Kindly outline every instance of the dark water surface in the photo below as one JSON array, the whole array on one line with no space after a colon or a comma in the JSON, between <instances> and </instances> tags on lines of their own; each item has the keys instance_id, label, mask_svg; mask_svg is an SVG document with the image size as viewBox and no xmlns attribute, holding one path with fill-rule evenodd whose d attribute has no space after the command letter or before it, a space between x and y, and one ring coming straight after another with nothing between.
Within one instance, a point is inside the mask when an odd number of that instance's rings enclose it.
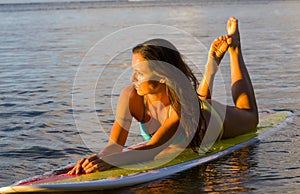
<instances>
[{"instance_id":1,"label":"dark water surface","mask_svg":"<svg viewBox=\"0 0 300 194\"><path fill-rule=\"evenodd\" d=\"M240 26L244 56L252 79L260 109L271 109L290 110L294 112L295 118L289 125L255 145L244 149L221 159L154 182L118 190L121 193L174 193L225 192L274 193L287 192L294 193L300 189L300 156L299 151L300 141L300 64L300 30L299 13L300 3L296 1L238 1L232 4L228 1L210 2L173 1L173 3L159 2L86 3L17 5L0 5L0 131L0 165L0 186L5 186L18 180L39 174L75 161L85 155L104 146L113 120L113 103L110 99L116 100L118 93L113 84L115 80L127 79L126 69L130 63L130 53L127 49L111 58L109 66L90 60L92 71L103 74L99 75L96 96L96 111L104 131L98 129L96 121L87 122L87 130L77 130L73 115L72 94L76 93L76 89L73 85L79 66L90 49L101 39L119 30L138 25L149 24L157 24L175 27L189 33L207 47L213 39L225 33L226 20L232 14L240 20ZM99 59L110 55L114 49L138 37L125 31L126 36L114 39L105 45L105 49L97 51ZM168 34L184 45L183 54L193 59L199 57L205 58L206 54L194 52L194 45L178 33ZM230 88L228 56L225 56L221 69L227 92ZM129 139L129 143L135 143L141 139L134 132ZM138 27L138 34L148 34L146 27ZM156 35L165 35L166 31L156 31ZM230 103L230 92L227 94Z\"/></svg>"}]
</instances>

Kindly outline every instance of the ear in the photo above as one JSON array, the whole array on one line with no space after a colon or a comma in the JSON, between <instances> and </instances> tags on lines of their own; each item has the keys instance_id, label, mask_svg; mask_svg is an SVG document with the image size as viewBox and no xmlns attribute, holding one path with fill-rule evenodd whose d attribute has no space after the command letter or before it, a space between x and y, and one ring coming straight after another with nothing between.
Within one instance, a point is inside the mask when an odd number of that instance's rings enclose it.
<instances>
[{"instance_id":1,"label":"ear","mask_svg":"<svg viewBox=\"0 0 300 194\"><path fill-rule=\"evenodd\" d=\"M158 81L163 84L166 83L166 78L163 77Z\"/></svg>"}]
</instances>

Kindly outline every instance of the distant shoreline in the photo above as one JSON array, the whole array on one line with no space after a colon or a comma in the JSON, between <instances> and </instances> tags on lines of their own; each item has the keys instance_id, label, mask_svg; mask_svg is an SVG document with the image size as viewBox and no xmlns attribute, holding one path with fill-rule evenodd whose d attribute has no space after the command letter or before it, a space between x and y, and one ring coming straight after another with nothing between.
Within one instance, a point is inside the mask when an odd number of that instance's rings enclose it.
<instances>
[{"instance_id":1,"label":"distant shoreline","mask_svg":"<svg viewBox=\"0 0 300 194\"><path fill-rule=\"evenodd\" d=\"M213 1L205 0L147 0L106 0L102 1L96 0L64 0L60 1L56 0L26 0L4 1L4 2L0 0L0 12L7 12L30 11L58 10L65 10L88 9L109 8L132 7L155 7L184 6L189 6L198 5L202 6L223 3L227 1L231 3L242 4L267 4L270 2L280 2L280 0L217 0ZM295 0L286 0L289 1L297 1Z\"/></svg>"}]
</instances>

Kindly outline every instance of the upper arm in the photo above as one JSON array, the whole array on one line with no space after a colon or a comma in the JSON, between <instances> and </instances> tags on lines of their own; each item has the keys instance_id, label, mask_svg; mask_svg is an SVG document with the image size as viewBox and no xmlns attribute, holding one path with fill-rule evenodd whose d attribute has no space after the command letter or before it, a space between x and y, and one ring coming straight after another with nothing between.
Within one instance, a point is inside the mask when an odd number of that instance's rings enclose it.
<instances>
[{"instance_id":1,"label":"upper arm","mask_svg":"<svg viewBox=\"0 0 300 194\"><path fill-rule=\"evenodd\" d=\"M161 126L155 133L151 138L151 140L145 144L135 147L134 150L144 150L148 152L142 152L140 153L145 153L148 159L152 159L171 144L174 142L168 140L174 140L174 136L178 129L179 123L179 118L176 112L174 111L173 110L170 117L166 119L164 123ZM142 157L142 156L143 155L139 156Z\"/></svg>"},{"instance_id":2,"label":"upper arm","mask_svg":"<svg viewBox=\"0 0 300 194\"><path fill-rule=\"evenodd\" d=\"M116 143L123 146L125 145L126 141L133 117L138 118L136 117L141 117L142 113L143 114L140 107L138 101L142 101L140 98L142 97L137 95L135 90L133 86L131 85L127 87L121 92L116 109L116 115L114 123L111 131L110 138L110 144L112 143Z\"/></svg>"},{"instance_id":3,"label":"upper arm","mask_svg":"<svg viewBox=\"0 0 300 194\"><path fill-rule=\"evenodd\" d=\"M169 118L167 118L161 126L155 133L147 144L148 145L152 145L150 146L156 147L160 146L164 144L168 145L172 143L173 142L168 142L175 134L177 132L179 124L179 118L178 114L174 111L173 110Z\"/></svg>"}]
</instances>

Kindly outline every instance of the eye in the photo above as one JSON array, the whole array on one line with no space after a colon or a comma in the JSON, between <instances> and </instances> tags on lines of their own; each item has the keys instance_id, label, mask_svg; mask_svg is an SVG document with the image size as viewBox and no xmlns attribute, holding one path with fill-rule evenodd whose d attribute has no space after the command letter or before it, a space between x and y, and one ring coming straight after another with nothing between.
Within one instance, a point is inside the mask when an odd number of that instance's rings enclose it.
<instances>
[{"instance_id":1,"label":"eye","mask_svg":"<svg viewBox=\"0 0 300 194\"><path fill-rule=\"evenodd\" d=\"M145 78L144 77L143 73L137 71L136 74L136 76L137 80L141 81Z\"/></svg>"},{"instance_id":2,"label":"eye","mask_svg":"<svg viewBox=\"0 0 300 194\"><path fill-rule=\"evenodd\" d=\"M141 76L144 75L140 72L136 70L135 69L134 74L137 76Z\"/></svg>"}]
</instances>

